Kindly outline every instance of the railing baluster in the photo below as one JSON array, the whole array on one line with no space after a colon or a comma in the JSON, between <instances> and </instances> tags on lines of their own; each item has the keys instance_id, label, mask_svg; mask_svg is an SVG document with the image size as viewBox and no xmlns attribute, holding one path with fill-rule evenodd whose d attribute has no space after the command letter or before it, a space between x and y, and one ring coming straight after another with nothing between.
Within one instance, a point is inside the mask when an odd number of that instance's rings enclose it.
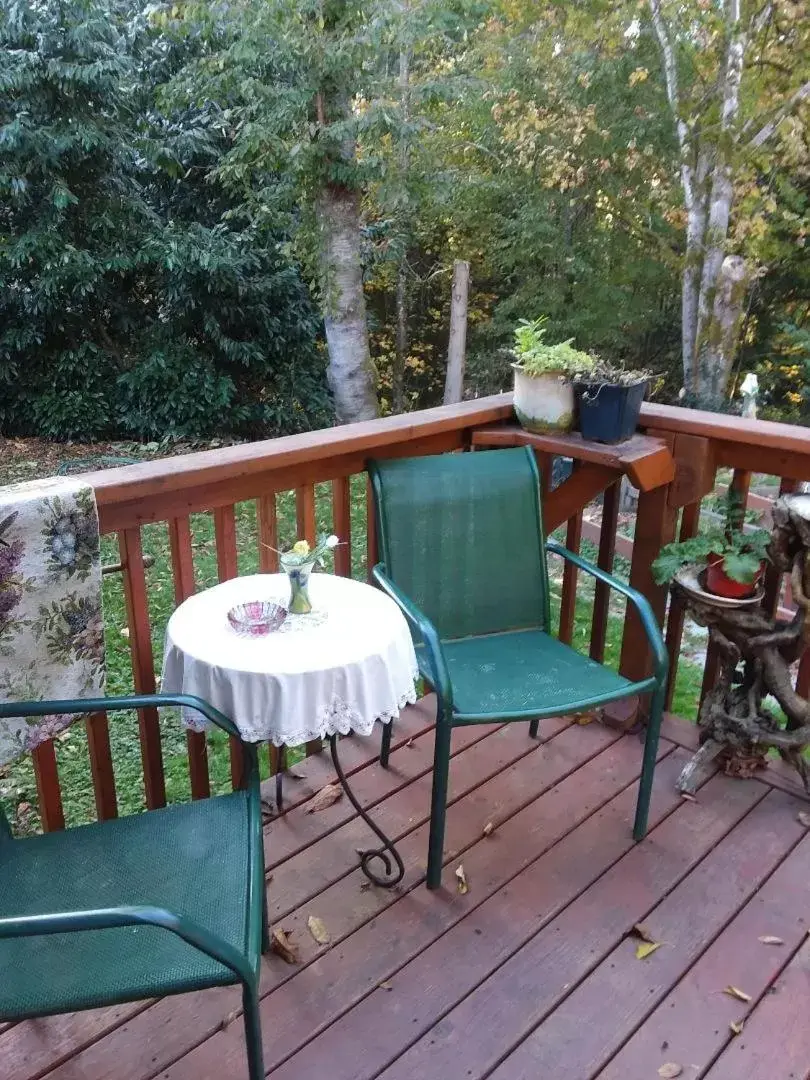
<instances>
[{"instance_id":1,"label":"railing baluster","mask_svg":"<svg viewBox=\"0 0 810 1080\"><path fill-rule=\"evenodd\" d=\"M737 502L729 516L729 523L732 527L742 529L744 524L745 514L752 472L735 468L730 487L730 492L736 493ZM715 685L719 666L719 655L716 645L710 641L707 650L706 660L700 696L699 711L702 706L706 696Z\"/></svg>"},{"instance_id":2,"label":"railing baluster","mask_svg":"<svg viewBox=\"0 0 810 1080\"><path fill-rule=\"evenodd\" d=\"M340 543L334 552L335 568L335 573L342 576L351 576L351 517L350 494L350 477L339 477L332 482L333 526L334 533L338 536Z\"/></svg>"},{"instance_id":3,"label":"railing baluster","mask_svg":"<svg viewBox=\"0 0 810 1080\"><path fill-rule=\"evenodd\" d=\"M576 603L576 586L578 573L576 567L566 560L564 563L560 609L559 630L559 639L567 644L572 642ZM578 554L580 548L582 527L582 510L568 520L566 538L566 547L573 552ZM577 470L579 464L575 461L572 469Z\"/></svg>"},{"instance_id":4,"label":"railing baluster","mask_svg":"<svg viewBox=\"0 0 810 1080\"><path fill-rule=\"evenodd\" d=\"M235 511L233 505L217 508L214 515L218 575L220 582L232 579L238 575ZM233 736L229 736L230 764L232 785L235 790L241 786L243 774L243 755L240 741Z\"/></svg>"},{"instance_id":5,"label":"railing baluster","mask_svg":"<svg viewBox=\"0 0 810 1080\"><path fill-rule=\"evenodd\" d=\"M180 516L169 521L169 534L173 574L175 601L177 606L194 593L196 588L190 525L188 516ZM206 737L202 732L187 730L186 736L191 794L193 799L204 798L210 796L210 783Z\"/></svg>"},{"instance_id":6,"label":"railing baluster","mask_svg":"<svg viewBox=\"0 0 810 1080\"><path fill-rule=\"evenodd\" d=\"M117 818L117 797L109 734L108 718L106 712L88 714L85 725L86 729L91 772L97 816L100 821Z\"/></svg>"},{"instance_id":7,"label":"railing baluster","mask_svg":"<svg viewBox=\"0 0 810 1080\"><path fill-rule=\"evenodd\" d=\"M311 484L296 489L296 510L297 536L308 541L310 545L315 545L316 539L315 487Z\"/></svg>"},{"instance_id":8,"label":"railing baluster","mask_svg":"<svg viewBox=\"0 0 810 1080\"><path fill-rule=\"evenodd\" d=\"M278 554L278 528L275 492L260 496L257 502L257 513L259 548L259 567L262 572L276 573L279 569Z\"/></svg>"},{"instance_id":9,"label":"railing baluster","mask_svg":"<svg viewBox=\"0 0 810 1080\"><path fill-rule=\"evenodd\" d=\"M621 482L617 481L604 492L598 556L598 566L608 572L612 571L615 553ZM604 659L604 655L609 611L610 589L605 583L597 581L595 585L590 652L590 657L601 663Z\"/></svg>"},{"instance_id":10,"label":"railing baluster","mask_svg":"<svg viewBox=\"0 0 810 1080\"><path fill-rule=\"evenodd\" d=\"M370 478L367 477L366 482L367 541L366 546L366 563L367 579L371 582L373 568L379 560L376 521L374 510L373 493Z\"/></svg>"},{"instance_id":11,"label":"railing baluster","mask_svg":"<svg viewBox=\"0 0 810 1080\"><path fill-rule=\"evenodd\" d=\"M670 710L675 689L685 617L685 606L682 598L671 595L665 640L669 657L669 669L665 705ZM679 534L679 540L684 541L697 535L698 530L701 504L699 500L685 506L683 509Z\"/></svg>"},{"instance_id":12,"label":"railing baluster","mask_svg":"<svg viewBox=\"0 0 810 1080\"><path fill-rule=\"evenodd\" d=\"M64 829L65 823L55 750L53 740L48 740L31 751L38 796L39 807L43 830L47 832Z\"/></svg>"},{"instance_id":13,"label":"railing baluster","mask_svg":"<svg viewBox=\"0 0 810 1080\"><path fill-rule=\"evenodd\" d=\"M140 529L134 527L119 532L119 545L123 566L124 588L128 622L134 686L136 693L151 694L155 692L154 664L150 628L150 623ZM157 708L151 707L138 710L140 743L143 766L146 803L148 810L165 806L166 798L159 723Z\"/></svg>"}]
</instances>

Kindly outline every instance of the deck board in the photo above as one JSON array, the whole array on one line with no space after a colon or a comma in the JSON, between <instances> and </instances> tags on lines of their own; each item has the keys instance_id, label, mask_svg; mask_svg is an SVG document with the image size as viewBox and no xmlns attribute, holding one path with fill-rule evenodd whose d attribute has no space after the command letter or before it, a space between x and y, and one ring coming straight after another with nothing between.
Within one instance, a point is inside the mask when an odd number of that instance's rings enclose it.
<instances>
[{"instance_id":1,"label":"deck board","mask_svg":"<svg viewBox=\"0 0 810 1080\"><path fill-rule=\"evenodd\" d=\"M688 754L689 732L668 719L656 774L649 839L636 846L629 837L640 761L639 740L600 726L545 722L542 743L530 742L525 724L456 731L446 843L446 887L433 895L423 888L432 739L429 702L410 711L399 727L390 772L380 769L370 740L346 740L344 754L359 794L398 842L408 870L403 884L391 893L368 886L357 868L355 847L368 843L368 833L345 799L321 813L307 813L306 800L332 777L327 754L302 764L303 779L287 781L290 811L267 826L268 896L274 919L292 934L301 962L293 967L274 955L263 960L262 1005L266 1069L275 1080L453 1080L466 1078L582 1080L643 1080L667 1060L684 1063L686 1075L716 1080L804 1080L810 1066L810 951L804 943L810 838L796 816L801 804L777 775L746 782L713 775L692 803L679 799L673 783ZM13 1025L0 1033L0 1077L18 1080L216 1080L246 1076L238 990L226 989ZM663 944L648 960L637 961L628 931L640 919ZM322 917L333 940L320 947L305 929L311 914ZM454 888L453 868L463 861L471 889L463 897ZM748 1006L721 993L729 981L753 996ZM781 947L756 942L764 933L783 938ZM743 1034L735 1037L729 1019L746 1018Z\"/></svg>"}]
</instances>

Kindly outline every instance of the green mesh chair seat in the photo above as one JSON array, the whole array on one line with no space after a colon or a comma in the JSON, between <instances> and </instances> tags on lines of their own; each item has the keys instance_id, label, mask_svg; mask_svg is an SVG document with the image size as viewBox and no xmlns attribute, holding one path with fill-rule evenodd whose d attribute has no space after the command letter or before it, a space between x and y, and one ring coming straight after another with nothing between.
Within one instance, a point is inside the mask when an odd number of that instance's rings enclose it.
<instances>
[{"instance_id":1,"label":"green mesh chair seat","mask_svg":"<svg viewBox=\"0 0 810 1080\"><path fill-rule=\"evenodd\" d=\"M244 953L247 947L247 862L249 818L246 792L237 793L3 844L0 850L0 918L125 905L160 906L186 916ZM72 1010L235 982L234 972L166 930L148 925L0 940L0 1016L10 1019Z\"/></svg>"},{"instance_id":2,"label":"green mesh chair seat","mask_svg":"<svg viewBox=\"0 0 810 1080\"><path fill-rule=\"evenodd\" d=\"M0 806L0 1022L97 1007L232 984L241 985L249 1080L264 1080L259 1004L260 955L269 949L258 758L255 744L242 743L235 723L195 696L165 694L55 701L0 702L0 718L100 712L170 706L196 710L242 745L243 785L233 793L28 838L15 838Z\"/></svg>"},{"instance_id":3,"label":"green mesh chair seat","mask_svg":"<svg viewBox=\"0 0 810 1080\"><path fill-rule=\"evenodd\" d=\"M410 625L423 676L437 693L437 718L427 875L428 888L440 886L451 730L454 724L530 719L530 736L537 735L539 718L589 710L619 698L653 691L634 829L637 840L645 834L666 681L667 657L659 626L647 600L634 589L543 536L539 475L532 450L526 447L367 463L373 489L381 562L374 570L375 581L397 602ZM547 552L554 552L624 595L638 613L655 658L650 677L633 682L557 640L551 633ZM384 726L381 762L387 767L390 750L391 725Z\"/></svg>"},{"instance_id":4,"label":"green mesh chair seat","mask_svg":"<svg viewBox=\"0 0 810 1080\"><path fill-rule=\"evenodd\" d=\"M542 631L526 630L443 642L443 648L453 689L454 713L465 716L533 717L556 715L561 711L572 712L584 708L597 696L604 702L625 696L631 683L627 679L583 655ZM429 678L429 671L422 672Z\"/></svg>"}]
</instances>

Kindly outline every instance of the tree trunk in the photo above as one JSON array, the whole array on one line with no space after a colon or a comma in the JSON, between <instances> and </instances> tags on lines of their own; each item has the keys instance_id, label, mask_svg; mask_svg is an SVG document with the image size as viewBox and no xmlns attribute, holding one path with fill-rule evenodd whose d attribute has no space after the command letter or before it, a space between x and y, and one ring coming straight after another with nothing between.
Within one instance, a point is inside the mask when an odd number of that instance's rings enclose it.
<instances>
[{"instance_id":1,"label":"tree trunk","mask_svg":"<svg viewBox=\"0 0 810 1080\"><path fill-rule=\"evenodd\" d=\"M743 257L736 255L729 255L724 258L719 270L711 317L706 329L699 361L701 372L703 393L713 399L719 399L725 395L738 345L740 328L744 313L749 278Z\"/></svg>"},{"instance_id":2,"label":"tree trunk","mask_svg":"<svg viewBox=\"0 0 810 1080\"><path fill-rule=\"evenodd\" d=\"M319 254L323 312L329 357L328 378L333 395L337 419L342 424L375 418L378 414L377 375L370 356L361 259L361 236L358 195L353 191L335 186L328 186L320 194L316 206L320 241Z\"/></svg>"},{"instance_id":3,"label":"tree trunk","mask_svg":"<svg viewBox=\"0 0 810 1080\"><path fill-rule=\"evenodd\" d=\"M451 303L447 369L443 404L452 404L462 400L465 362L468 299L469 285L469 265L467 261L457 260L454 264Z\"/></svg>"},{"instance_id":4,"label":"tree trunk","mask_svg":"<svg viewBox=\"0 0 810 1080\"><path fill-rule=\"evenodd\" d=\"M721 286L721 271L726 257L725 246L727 241L733 195L732 156L737 140L736 128L739 109L739 98L746 44L745 35L739 30L740 14L740 0L731 0L728 12L729 38L724 75L720 90L722 96L719 140L712 177L705 231L704 253L699 295L695 353L695 380L702 396L721 398L725 392L725 382L733 357L724 355L721 348L729 339L728 327L722 330L717 325L715 309ZM727 325L728 319L724 311L723 320Z\"/></svg>"},{"instance_id":5,"label":"tree trunk","mask_svg":"<svg viewBox=\"0 0 810 1080\"><path fill-rule=\"evenodd\" d=\"M394 413L402 413L405 408L405 391L404 386L406 359L408 348L408 317L407 272L406 254L403 252L397 272L396 297L396 325L395 354L392 372L392 405Z\"/></svg>"}]
</instances>

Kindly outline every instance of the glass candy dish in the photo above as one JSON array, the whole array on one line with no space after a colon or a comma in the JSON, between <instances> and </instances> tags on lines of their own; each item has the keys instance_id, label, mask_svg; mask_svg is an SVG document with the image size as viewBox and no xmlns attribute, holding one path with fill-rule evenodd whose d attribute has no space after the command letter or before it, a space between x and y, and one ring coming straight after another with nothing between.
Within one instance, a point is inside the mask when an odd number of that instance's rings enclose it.
<instances>
[{"instance_id":1,"label":"glass candy dish","mask_svg":"<svg viewBox=\"0 0 810 1080\"><path fill-rule=\"evenodd\" d=\"M237 633L247 636L263 636L279 629L286 618L288 613L286 608L276 603L268 601L252 601L237 605L228 611L227 616L230 625Z\"/></svg>"}]
</instances>

